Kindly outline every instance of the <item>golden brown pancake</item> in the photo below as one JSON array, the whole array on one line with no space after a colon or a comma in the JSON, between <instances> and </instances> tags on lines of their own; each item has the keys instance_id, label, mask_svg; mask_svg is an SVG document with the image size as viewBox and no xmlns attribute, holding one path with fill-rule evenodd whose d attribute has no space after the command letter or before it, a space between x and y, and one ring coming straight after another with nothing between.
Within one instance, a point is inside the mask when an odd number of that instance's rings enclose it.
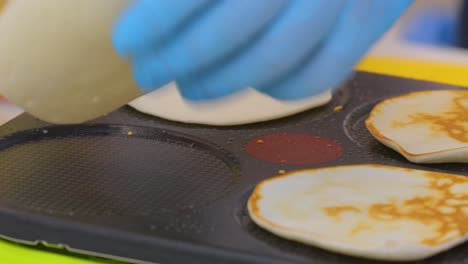
<instances>
[{"instance_id":1,"label":"golden brown pancake","mask_svg":"<svg viewBox=\"0 0 468 264\"><path fill-rule=\"evenodd\" d=\"M297 171L268 179L258 184L248 202L249 213L254 222L263 228L281 237L335 252L358 257L394 261L407 261L424 259L463 243L468 240L468 177L418 170L378 165L352 165Z\"/></svg>"},{"instance_id":2,"label":"golden brown pancake","mask_svg":"<svg viewBox=\"0 0 468 264\"><path fill-rule=\"evenodd\" d=\"M436 163L455 162L464 163L468 162L468 90L437 90L431 91L414 92L385 100L375 106L366 122L367 128L376 139L387 146L399 152L409 160L418 163Z\"/></svg>"}]
</instances>

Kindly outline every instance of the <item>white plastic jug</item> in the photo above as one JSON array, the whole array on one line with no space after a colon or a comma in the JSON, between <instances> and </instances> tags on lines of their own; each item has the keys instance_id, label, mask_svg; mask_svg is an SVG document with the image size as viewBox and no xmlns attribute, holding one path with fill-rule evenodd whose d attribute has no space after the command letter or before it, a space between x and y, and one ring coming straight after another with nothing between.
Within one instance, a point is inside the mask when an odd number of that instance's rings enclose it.
<instances>
[{"instance_id":1,"label":"white plastic jug","mask_svg":"<svg viewBox=\"0 0 468 264\"><path fill-rule=\"evenodd\" d=\"M132 0L0 0L4 2L0 12L0 93L36 117L52 123L77 123L92 119L114 110L141 95L132 77L129 63L119 58L112 46L111 34L115 21L121 12Z\"/></svg>"}]
</instances>

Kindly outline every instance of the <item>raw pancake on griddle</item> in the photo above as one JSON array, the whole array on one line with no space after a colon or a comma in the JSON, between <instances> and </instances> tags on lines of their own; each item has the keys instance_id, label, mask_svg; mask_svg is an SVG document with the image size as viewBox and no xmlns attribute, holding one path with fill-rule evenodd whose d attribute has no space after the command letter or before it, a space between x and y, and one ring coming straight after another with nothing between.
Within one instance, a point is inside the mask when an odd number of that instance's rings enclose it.
<instances>
[{"instance_id":1,"label":"raw pancake on griddle","mask_svg":"<svg viewBox=\"0 0 468 264\"><path fill-rule=\"evenodd\" d=\"M327 104L332 99L332 95L331 91L326 91L318 95L300 100L290 101L280 101L259 92L254 89L250 88L245 89L236 94L229 96L220 99L194 103L183 99L179 92L175 83L173 82L159 89L134 100L129 105L139 111L148 114L174 121L197 124L225 126L246 124L271 120L281 118Z\"/></svg>"},{"instance_id":2,"label":"raw pancake on griddle","mask_svg":"<svg viewBox=\"0 0 468 264\"><path fill-rule=\"evenodd\" d=\"M391 261L407 261L424 259L463 243L468 239L468 177L448 174L379 165L350 165L298 171L268 179L258 184L248 202L248 209L251 217L257 225L283 238L307 244L331 251L353 256Z\"/></svg>"},{"instance_id":3,"label":"raw pancake on griddle","mask_svg":"<svg viewBox=\"0 0 468 264\"><path fill-rule=\"evenodd\" d=\"M399 152L409 160L416 163L446 163L451 162L464 163L468 162L468 90L435 90L429 91L414 92L385 100L375 106L366 122L367 128L376 139L387 146Z\"/></svg>"}]
</instances>

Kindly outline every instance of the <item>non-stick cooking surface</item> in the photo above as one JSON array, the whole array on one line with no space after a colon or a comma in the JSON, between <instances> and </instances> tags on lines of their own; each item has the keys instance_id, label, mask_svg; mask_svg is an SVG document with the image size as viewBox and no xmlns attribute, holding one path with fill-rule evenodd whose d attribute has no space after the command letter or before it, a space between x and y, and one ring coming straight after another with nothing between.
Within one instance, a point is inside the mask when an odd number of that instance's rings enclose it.
<instances>
[{"instance_id":1,"label":"non-stick cooking surface","mask_svg":"<svg viewBox=\"0 0 468 264\"><path fill-rule=\"evenodd\" d=\"M283 264L380 263L375 261L351 258L281 239L257 227L248 216L246 202L255 184L264 179L277 175L279 171L349 164L376 163L468 175L467 164L417 165L410 163L398 154L377 142L365 128L364 121L375 103L387 97L418 90L458 88L436 84L359 72L353 79L337 91L331 103L323 107L280 120L244 126L217 128L171 122L143 114L127 107L87 124L68 126L51 126L24 114L0 128L0 234L4 237L27 243L45 241L49 244L62 245L70 250L127 259L167 264L176 263L264 263ZM468 263L468 245L463 245L437 256L417 263L448 264ZM257 146L265 138L275 138L275 146ZM273 153L257 151L263 147L269 147Z\"/></svg>"},{"instance_id":2,"label":"non-stick cooking surface","mask_svg":"<svg viewBox=\"0 0 468 264\"><path fill-rule=\"evenodd\" d=\"M0 193L4 201L16 204L26 209L45 210L56 214L92 216L137 216L154 215L161 211L173 211L181 208L202 206L226 196L237 186L239 169L234 159L228 153L199 140L151 128L136 128L104 125L99 126L56 127L34 132L21 133L7 139L16 143L0 152L0 164L15 164L15 166L3 166L2 173L9 176L0 178Z\"/></svg>"}]
</instances>

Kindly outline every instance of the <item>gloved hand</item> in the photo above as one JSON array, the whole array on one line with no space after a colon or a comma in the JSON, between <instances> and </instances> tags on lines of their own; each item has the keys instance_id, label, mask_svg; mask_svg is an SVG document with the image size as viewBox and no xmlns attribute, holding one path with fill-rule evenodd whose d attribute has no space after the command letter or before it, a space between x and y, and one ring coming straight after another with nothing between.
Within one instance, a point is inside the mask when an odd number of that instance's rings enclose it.
<instances>
[{"instance_id":1,"label":"gloved hand","mask_svg":"<svg viewBox=\"0 0 468 264\"><path fill-rule=\"evenodd\" d=\"M173 80L177 81L180 91L184 97L193 100L216 98L235 92L246 87L254 87L260 91L280 99L297 99L313 95L337 86L349 76L354 66L370 47L393 23L410 4L412 0L136 0L122 16L116 25L113 35L114 46L121 56L131 60L136 81L144 91L151 91Z\"/></svg>"}]
</instances>

